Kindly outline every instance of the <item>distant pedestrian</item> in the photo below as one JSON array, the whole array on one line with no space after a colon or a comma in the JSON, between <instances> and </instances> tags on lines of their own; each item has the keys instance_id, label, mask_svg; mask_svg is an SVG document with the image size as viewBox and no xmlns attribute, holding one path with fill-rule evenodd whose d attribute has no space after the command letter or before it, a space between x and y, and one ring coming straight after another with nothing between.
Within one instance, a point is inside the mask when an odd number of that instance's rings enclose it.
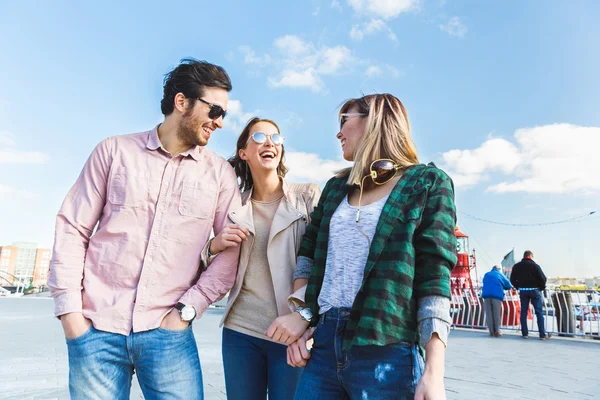
<instances>
[{"instance_id":1,"label":"distant pedestrian","mask_svg":"<svg viewBox=\"0 0 600 400\"><path fill-rule=\"evenodd\" d=\"M483 280L482 296L485 303L485 311L488 328L491 336L499 337L503 335L500 331L501 319L501 309L504 298L504 291L507 290L514 288L513 287L508 278L501 273L500 266L495 265L492 270L485 274Z\"/></svg>"},{"instance_id":2,"label":"distant pedestrian","mask_svg":"<svg viewBox=\"0 0 600 400\"><path fill-rule=\"evenodd\" d=\"M546 333L544 322L542 292L545 288L547 279L539 265L533 261L533 253L529 250L524 252L523 260L513 266L510 280L513 286L519 290L521 306L521 313L520 317L521 329L523 338L528 338L527 317L530 301L534 308L537 320L540 339L545 340L550 339L550 335Z\"/></svg>"}]
</instances>

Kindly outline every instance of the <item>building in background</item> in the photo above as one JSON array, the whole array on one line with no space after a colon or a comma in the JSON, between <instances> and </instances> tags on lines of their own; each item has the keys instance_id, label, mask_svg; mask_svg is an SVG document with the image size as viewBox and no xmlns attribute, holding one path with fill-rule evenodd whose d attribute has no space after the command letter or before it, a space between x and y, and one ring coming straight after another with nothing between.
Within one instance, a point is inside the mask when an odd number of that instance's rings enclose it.
<instances>
[{"instance_id":1,"label":"building in background","mask_svg":"<svg viewBox=\"0 0 600 400\"><path fill-rule=\"evenodd\" d=\"M12 285L14 280L15 268L16 264L17 252L17 248L14 246L0 246L0 286Z\"/></svg>"},{"instance_id":2,"label":"building in background","mask_svg":"<svg viewBox=\"0 0 600 400\"><path fill-rule=\"evenodd\" d=\"M12 245L17 248L17 255L14 275L18 279L27 283L33 280L33 274L35 266L35 262L37 247L37 243L29 242L17 242Z\"/></svg>"},{"instance_id":3,"label":"building in background","mask_svg":"<svg viewBox=\"0 0 600 400\"><path fill-rule=\"evenodd\" d=\"M0 286L8 286L31 285L35 287L46 286L49 272L49 264L51 256L51 250L44 248L38 248L37 243L29 242L17 242L10 246L0 246Z\"/></svg>"},{"instance_id":4,"label":"building in background","mask_svg":"<svg viewBox=\"0 0 600 400\"><path fill-rule=\"evenodd\" d=\"M35 287L41 287L46 286L49 272L49 268L51 253L50 249L41 248L37 248L34 268L33 275L33 280L32 285Z\"/></svg>"}]
</instances>

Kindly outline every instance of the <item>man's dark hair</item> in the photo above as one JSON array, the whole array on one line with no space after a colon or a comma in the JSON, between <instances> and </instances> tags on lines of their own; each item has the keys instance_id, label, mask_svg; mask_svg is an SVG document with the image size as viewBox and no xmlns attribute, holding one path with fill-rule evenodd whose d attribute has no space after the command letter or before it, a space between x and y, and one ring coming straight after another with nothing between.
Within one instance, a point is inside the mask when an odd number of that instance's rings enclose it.
<instances>
[{"instance_id":1,"label":"man's dark hair","mask_svg":"<svg viewBox=\"0 0 600 400\"><path fill-rule=\"evenodd\" d=\"M524 256L522 257L527 258L533 258L533 253L530 251L528 250L524 252Z\"/></svg>"},{"instance_id":2,"label":"man's dark hair","mask_svg":"<svg viewBox=\"0 0 600 400\"><path fill-rule=\"evenodd\" d=\"M232 87L230 79L226 71L221 67L205 61L201 61L191 58L186 58L181 60L179 65L164 76L163 97L161 101L161 112L166 116L171 114L174 109L174 99L177 94L181 93L191 100L190 106L194 105L195 99L204 95L204 88L209 87L216 87L231 91Z\"/></svg>"}]
</instances>

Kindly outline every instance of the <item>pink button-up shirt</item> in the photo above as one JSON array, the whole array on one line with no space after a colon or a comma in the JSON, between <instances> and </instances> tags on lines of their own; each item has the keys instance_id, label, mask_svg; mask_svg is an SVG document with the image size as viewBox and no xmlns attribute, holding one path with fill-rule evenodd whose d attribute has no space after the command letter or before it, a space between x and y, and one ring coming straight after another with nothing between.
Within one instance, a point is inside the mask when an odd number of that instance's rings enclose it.
<instances>
[{"instance_id":1,"label":"pink button-up shirt","mask_svg":"<svg viewBox=\"0 0 600 400\"><path fill-rule=\"evenodd\" d=\"M217 235L227 222L227 212L242 205L234 171L224 159L204 147L195 147L174 157L161 146L156 128L152 131L108 138L95 148L77 181L68 194L57 216L55 244L48 285L55 300L55 312L57 316L73 312L82 312L85 317L91 319L97 329L126 335L159 327L162 318L179 302L194 306L199 317L208 306L226 295L235 280L240 248L231 248L219 254L205 272L200 269L201 252L213 229Z\"/></svg>"}]
</instances>

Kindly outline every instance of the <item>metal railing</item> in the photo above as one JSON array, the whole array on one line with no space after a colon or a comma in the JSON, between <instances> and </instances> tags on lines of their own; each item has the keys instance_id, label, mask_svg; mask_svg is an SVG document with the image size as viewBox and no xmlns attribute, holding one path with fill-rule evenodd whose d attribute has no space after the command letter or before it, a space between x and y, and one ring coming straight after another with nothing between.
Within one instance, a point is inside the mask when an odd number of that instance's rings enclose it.
<instances>
[{"instance_id":1,"label":"metal railing","mask_svg":"<svg viewBox=\"0 0 600 400\"><path fill-rule=\"evenodd\" d=\"M543 291L543 310L545 331L554 335L569 337L588 337L600 340L600 293L594 290L576 291L565 291L556 289ZM481 288L473 289L453 289L451 303L451 313L453 321L453 326L480 329L487 329L484 302L481 296ZM501 319L501 329L520 331L520 315L521 307L519 295L514 289L506 292L505 298L502 304ZM537 321L532 305L530 304L527 317L528 331L538 332Z\"/></svg>"}]
</instances>

